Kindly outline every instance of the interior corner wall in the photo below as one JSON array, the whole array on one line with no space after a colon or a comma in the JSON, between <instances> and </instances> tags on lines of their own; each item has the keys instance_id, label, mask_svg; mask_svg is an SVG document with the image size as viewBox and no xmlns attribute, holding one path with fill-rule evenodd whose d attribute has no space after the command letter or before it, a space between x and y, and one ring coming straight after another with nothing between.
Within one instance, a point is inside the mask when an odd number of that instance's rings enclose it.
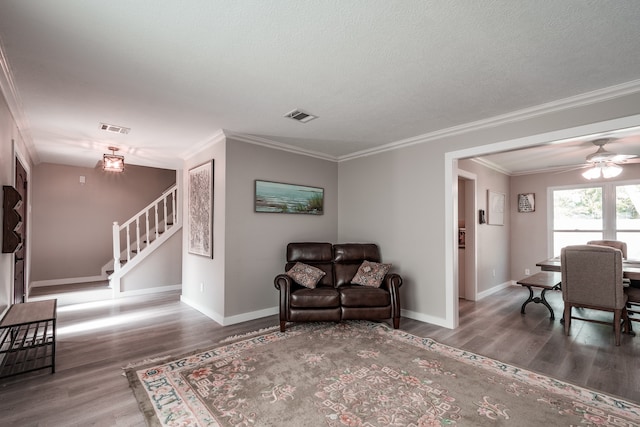
<instances>
[{"instance_id":1,"label":"interior corner wall","mask_svg":"<svg viewBox=\"0 0 640 427\"><path fill-rule=\"evenodd\" d=\"M231 139L227 139L226 164L226 216L225 323L228 324L277 313L279 294L272 283L276 275L284 272L286 257L286 245L293 241L319 241L335 243L337 239L338 219L338 184L337 163ZM256 213L254 207L255 179L324 188L324 215L269 213Z\"/></svg>"},{"instance_id":2,"label":"interior corner wall","mask_svg":"<svg viewBox=\"0 0 640 427\"><path fill-rule=\"evenodd\" d=\"M113 257L112 236L112 225L114 221L122 224L158 197L176 181L176 172L172 170L127 165L125 171L117 174L105 172L98 168L88 168L46 163L42 163L34 167L31 181L32 207L31 213L33 226L31 231L32 257L32 282L39 281L100 276L102 267ZM80 176L85 176L85 183L81 183Z\"/></svg>"},{"instance_id":3,"label":"interior corner wall","mask_svg":"<svg viewBox=\"0 0 640 427\"><path fill-rule=\"evenodd\" d=\"M582 185L590 183L599 184L603 182L602 180L590 181L585 180L581 175L585 169L559 173L543 173L517 176L511 177L511 199L515 201L519 193L535 193L535 212L521 213L517 212L517 206L511 209L512 224L510 244L512 254L511 259L510 273L513 280L517 280L525 276L524 270L528 269L533 273L541 270L534 264L553 255L548 244L549 213L551 208L548 204L548 188L553 187L575 185ZM622 174L614 180L606 180L609 182L640 181L640 164L624 164Z\"/></svg>"},{"instance_id":4,"label":"interior corner wall","mask_svg":"<svg viewBox=\"0 0 640 427\"><path fill-rule=\"evenodd\" d=\"M222 325L224 318L225 276L225 269L226 195L227 191L226 178L226 140L222 137L213 141L205 148L185 161L182 184L183 192L182 202L183 222L182 267L182 291L181 300ZM189 243L188 174L188 170L213 160L214 173L213 194L213 258L189 253Z\"/></svg>"},{"instance_id":5,"label":"interior corner wall","mask_svg":"<svg viewBox=\"0 0 640 427\"><path fill-rule=\"evenodd\" d=\"M480 296L484 292L510 281L512 277L510 273L510 244L511 222L510 212L515 208L515 199L511 197L509 176L488 168L470 160L460 160L457 168L476 174L476 184L477 192L476 197L478 210L484 210L488 219L489 214L488 203L488 190L503 193L505 198L504 225L492 225L488 223L476 225L476 249L477 257L476 262L477 292Z\"/></svg>"},{"instance_id":6,"label":"interior corner wall","mask_svg":"<svg viewBox=\"0 0 640 427\"><path fill-rule=\"evenodd\" d=\"M0 184L13 186L15 183L14 168L15 156L13 146L13 140L21 142L18 133L16 124L3 97L0 96ZM13 254L0 253L0 318L5 310L13 301ZM0 209L0 224L3 219L2 209Z\"/></svg>"},{"instance_id":7,"label":"interior corner wall","mask_svg":"<svg viewBox=\"0 0 640 427\"><path fill-rule=\"evenodd\" d=\"M375 242L381 246L383 260L393 262L395 270L403 276L404 284L401 289L401 302L406 316L449 327L455 324L449 317L446 289L454 286L447 281L444 267L454 254L445 254L444 247L457 247L453 229L446 231L445 212L452 209L446 204L447 200L452 203L453 188L445 188L445 155L449 152L500 143L622 117L632 116L640 113L640 92L600 102L594 102L566 109L557 108L547 113L532 114L527 118L481 127L474 131L462 132L421 143L371 155L340 161L338 168L339 183L338 240L343 241L354 240ZM445 244L446 235L452 238L450 245Z\"/></svg>"},{"instance_id":8,"label":"interior corner wall","mask_svg":"<svg viewBox=\"0 0 640 427\"><path fill-rule=\"evenodd\" d=\"M183 230L179 230L173 235L157 248L143 261L122 277L120 281L121 291L125 292L145 290L152 290L165 287L180 285L182 281L182 236Z\"/></svg>"}]
</instances>

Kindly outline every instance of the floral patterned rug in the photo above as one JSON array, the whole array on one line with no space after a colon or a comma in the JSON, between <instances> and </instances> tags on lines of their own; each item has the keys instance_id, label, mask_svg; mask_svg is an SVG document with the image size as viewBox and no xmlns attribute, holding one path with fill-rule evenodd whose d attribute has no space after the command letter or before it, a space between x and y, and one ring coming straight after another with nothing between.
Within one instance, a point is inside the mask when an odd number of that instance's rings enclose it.
<instances>
[{"instance_id":1,"label":"floral patterned rug","mask_svg":"<svg viewBox=\"0 0 640 427\"><path fill-rule=\"evenodd\" d=\"M474 354L390 328L384 324L362 321L351 321L344 323L309 323L290 326L285 334L277 331L246 337L191 355L127 369L126 374L149 424L155 426L452 426L640 426L640 405L566 383Z\"/></svg>"}]
</instances>

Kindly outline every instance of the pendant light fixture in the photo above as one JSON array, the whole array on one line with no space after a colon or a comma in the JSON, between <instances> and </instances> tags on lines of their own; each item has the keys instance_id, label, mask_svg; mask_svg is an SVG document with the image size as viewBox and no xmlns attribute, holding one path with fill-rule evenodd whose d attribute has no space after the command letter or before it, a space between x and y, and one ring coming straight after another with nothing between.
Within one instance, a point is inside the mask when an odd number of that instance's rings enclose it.
<instances>
[{"instance_id":1,"label":"pendant light fixture","mask_svg":"<svg viewBox=\"0 0 640 427\"><path fill-rule=\"evenodd\" d=\"M103 170L113 172L124 172L124 156L115 154L116 151L119 151L119 148L115 147L108 147L108 149L112 151L112 154L103 154Z\"/></svg>"}]
</instances>

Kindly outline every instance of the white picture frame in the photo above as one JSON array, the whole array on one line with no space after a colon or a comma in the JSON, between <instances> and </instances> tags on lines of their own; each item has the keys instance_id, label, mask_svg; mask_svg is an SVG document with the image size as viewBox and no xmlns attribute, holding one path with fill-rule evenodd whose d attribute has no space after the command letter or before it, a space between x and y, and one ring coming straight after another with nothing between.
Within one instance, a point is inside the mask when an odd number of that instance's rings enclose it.
<instances>
[{"instance_id":1,"label":"white picture frame","mask_svg":"<svg viewBox=\"0 0 640 427\"><path fill-rule=\"evenodd\" d=\"M505 207L506 198L504 193L496 192L488 189L488 225L504 225L504 221Z\"/></svg>"}]
</instances>

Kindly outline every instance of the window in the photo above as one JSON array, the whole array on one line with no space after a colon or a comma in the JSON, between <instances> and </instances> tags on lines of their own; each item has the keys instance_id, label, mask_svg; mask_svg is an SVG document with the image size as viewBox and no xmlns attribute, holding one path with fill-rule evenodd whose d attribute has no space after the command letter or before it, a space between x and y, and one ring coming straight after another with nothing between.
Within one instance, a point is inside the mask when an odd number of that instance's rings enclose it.
<instances>
[{"instance_id":1,"label":"window","mask_svg":"<svg viewBox=\"0 0 640 427\"><path fill-rule=\"evenodd\" d=\"M640 184L625 184L607 183L600 185L550 189L553 210L552 217L552 231L553 255L558 256L562 247L577 244L584 244L590 240L608 239L626 241L629 259L640 259Z\"/></svg>"}]
</instances>

